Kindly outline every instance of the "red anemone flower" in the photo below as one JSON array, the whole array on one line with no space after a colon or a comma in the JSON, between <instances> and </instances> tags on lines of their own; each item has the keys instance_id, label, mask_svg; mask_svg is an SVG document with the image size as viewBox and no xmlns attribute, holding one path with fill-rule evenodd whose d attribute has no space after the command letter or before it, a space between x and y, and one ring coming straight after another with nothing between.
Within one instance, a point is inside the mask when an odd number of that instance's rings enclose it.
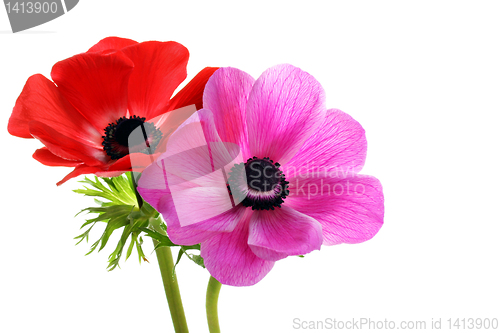
<instances>
[{"instance_id":1,"label":"red anemone flower","mask_svg":"<svg viewBox=\"0 0 500 333\"><path fill-rule=\"evenodd\" d=\"M170 111L191 105L201 110L203 92L206 82L217 68L207 66L171 99L173 92L187 76L186 68L189 56L188 50L179 43L150 41L139 43L129 39L109 37L102 40L87 51L57 63L52 67L51 76L53 82L40 74L35 74L28 79L14 107L8 126L9 134L24 138L36 138L46 146L35 151L33 157L44 165L76 167L56 185L82 174L95 174L99 176L115 176L136 167L141 169L147 166L161 151L169 134L188 117L190 113L168 117ZM147 129L148 135L145 141L149 148L147 152L129 147L128 134L141 125ZM153 156L147 155L153 151Z\"/></svg>"}]
</instances>

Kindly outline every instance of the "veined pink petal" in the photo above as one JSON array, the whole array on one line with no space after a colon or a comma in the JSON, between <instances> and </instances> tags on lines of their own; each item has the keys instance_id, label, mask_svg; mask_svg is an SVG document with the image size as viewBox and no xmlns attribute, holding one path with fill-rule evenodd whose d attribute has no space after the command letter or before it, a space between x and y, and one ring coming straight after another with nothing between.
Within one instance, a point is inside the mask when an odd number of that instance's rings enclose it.
<instances>
[{"instance_id":1,"label":"veined pink petal","mask_svg":"<svg viewBox=\"0 0 500 333\"><path fill-rule=\"evenodd\" d=\"M157 211L161 213L164 220L167 225L167 233L171 241L179 245L194 245L199 243L214 235L215 232L194 229L193 226L189 226L181 227L178 218L172 198L170 194L163 190L142 188L138 187L139 192L143 198L145 200L154 207Z\"/></svg>"},{"instance_id":2,"label":"veined pink petal","mask_svg":"<svg viewBox=\"0 0 500 333\"><path fill-rule=\"evenodd\" d=\"M280 208L270 211L266 210L257 211L252 214L249 226L249 236L248 243L253 252L262 259L275 261L286 257L290 255L303 255L315 250L319 250L323 241L322 236L321 226L319 222L312 218L284 205Z\"/></svg>"},{"instance_id":3,"label":"veined pink petal","mask_svg":"<svg viewBox=\"0 0 500 333\"><path fill-rule=\"evenodd\" d=\"M260 158L267 157L284 164L292 158L305 142L324 120L326 110L324 90L314 77L298 68L286 64L272 67L264 72L256 81L249 96L246 110L250 153Z\"/></svg>"},{"instance_id":4,"label":"veined pink petal","mask_svg":"<svg viewBox=\"0 0 500 333\"><path fill-rule=\"evenodd\" d=\"M227 173L234 164L244 162L239 145L229 142L222 142L216 130L213 115L210 110L203 109L196 112L173 133L167 143L167 147L164 156L165 160L164 163L168 166L167 171L178 176L185 175L185 180L191 180L203 176L220 169L224 169Z\"/></svg>"},{"instance_id":5,"label":"veined pink petal","mask_svg":"<svg viewBox=\"0 0 500 333\"><path fill-rule=\"evenodd\" d=\"M384 199L380 182L374 177L362 175L356 175L343 178L319 178L312 174L307 175L303 174L290 179L290 195L286 199L286 204L294 209L315 219L321 223L323 231L323 244L330 245L345 243L359 243L371 239L379 230L383 224L384 206Z\"/></svg>"},{"instance_id":6,"label":"veined pink petal","mask_svg":"<svg viewBox=\"0 0 500 333\"><path fill-rule=\"evenodd\" d=\"M233 143L213 142L219 140L209 110L200 110L194 114L172 134L167 144L166 152L159 157L149 168L153 170L146 173L141 179L139 186L143 188L149 185L154 187L163 186L168 187L179 222L181 226L193 225L208 219L213 218L234 208L238 203L232 199L227 187L227 174L233 165L242 161L238 146ZM152 184L148 179L148 173L154 173L156 182ZM230 151L225 148L230 144L236 148Z\"/></svg>"},{"instance_id":7,"label":"veined pink petal","mask_svg":"<svg viewBox=\"0 0 500 333\"><path fill-rule=\"evenodd\" d=\"M232 202L229 194L227 188L219 186L207 187L208 186L201 187L179 188L184 187L184 183L180 186L170 186L172 193L173 200L179 219L181 226L193 225L201 222L209 218L215 217L234 208L235 204ZM221 182L225 181L222 177Z\"/></svg>"},{"instance_id":8,"label":"veined pink petal","mask_svg":"<svg viewBox=\"0 0 500 333\"><path fill-rule=\"evenodd\" d=\"M159 201L163 196L167 195L171 201L169 209L175 210L176 214L176 218L182 226L194 225L208 219L219 215L234 208L235 205L231 198L227 189L223 175L220 170L202 175L192 178L188 175L174 170L177 174L171 174L168 170L177 169L177 166L169 162L176 162L176 156L169 158L161 158L145 169L139 181L139 191L146 201L147 201L154 207L159 205ZM189 156L192 150L184 154Z\"/></svg>"},{"instance_id":9,"label":"veined pink petal","mask_svg":"<svg viewBox=\"0 0 500 333\"><path fill-rule=\"evenodd\" d=\"M222 140L216 127L216 115L209 110L203 109L198 111L201 126L208 146L210 157L210 161L213 170L222 170L225 178L233 166L238 163L242 163L244 159L242 148L247 147L228 141Z\"/></svg>"},{"instance_id":10,"label":"veined pink petal","mask_svg":"<svg viewBox=\"0 0 500 333\"><path fill-rule=\"evenodd\" d=\"M245 159L249 157L248 146L248 140L245 109L249 94L255 81L250 75L238 69L229 67L225 67L217 70L211 77L206 85L203 97L203 103L204 109L212 110L216 128L220 137L223 142L231 142L240 146L243 151L243 155Z\"/></svg>"},{"instance_id":11,"label":"veined pink petal","mask_svg":"<svg viewBox=\"0 0 500 333\"><path fill-rule=\"evenodd\" d=\"M161 163L157 163L157 160L144 169L138 182L138 189L141 195L150 204L156 209L158 209L159 201L160 197L149 197L145 194L143 195L141 191L144 190L156 190L160 191L162 195L170 192L168 189L168 183L165 176L164 170ZM161 159L161 155L160 157L157 159Z\"/></svg>"},{"instance_id":12,"label":"veined pink petal","mask_svg":"<svg viewBox=\"0 0 500 333\"><path fill-rule=\"evenodd\" d=\"M235 286L250 286L260 281L273 267L275 261L269 261L262 259L255 255L247 244L249 235L248 228L249 221L252 211L246 209L246 214L233 231L229 233L219 233L201 243L201 256L203 257L205 266L212 276L220 282L224 284Z\"/></svg>"},{"instance_id":13,"label":"veined pink petal","mask_svg":"<svg viewBox=\"0 0 500 333\"><path fill-rule=\"evenodd\" d=\"M176 208L171 196L169 193L160 194L159 192L153 193L152 190L146 190L140 189L141 195L146 195L142 198L149 202L148 198L155 197L153 201L160 197L157 203L157 209L162 215L167 225L167 233L169 237L175 244L184 245L192 245L200 243L220 232L231 232L241 220L245 212L244 208L240 206L236 207L224 212L217 216L210 218L198 223L185 226L181 226L178 217ZM196 205L192 209L197 210Z\"/></svg>"},{"instance_id":14,"label":"veined pink petal","mask_svg":"<svg viewBox=\"0 0 500 333\"><path fill-rule=\"evenodd\" d=\"M163 216L169 219L171 223L170 227L183 230L177 230L177 232L183 231L187 233L192 232L195 230L213 232L228 232L232 231L242 218L245 212L245 208L241 206L233 207L214 217L205 219L198 223L194 224L189 224L185 226L182 226L177 216L177 210L171 196L167 194L160 199L158 209L162 212ZM198 206L192 206L192 210L194 211L198 210ZM200 241L196 243L202 242Z\"/></svg>"},{"instance_id":15,"label":"veined pink petal","mask_svg":"<svg viewBox=\"0 0 500 333\"><path fill-rule=\"evenodd\" d=\"M364 164L366 156L367 144L364 130L360 124L349 115L337 109L329 109L327 113L325 120L318 130L307 140L297 154L282 168L288 177L302 173L315 173L324 177L333 176L342 177L348 175L352 175L360 171Z\"/></svg>"},{"instance_id":16,"label":"veined pink petal","mask_svg":"<svg viewBox=\"0 0 500 333\"><path fill-rule=\"evenodd\" d=\"M205 138L202 127L200 123L192 123L184 126L173 134L167 143L166 151L157 162L166 170L166 173L175 175L187 181L194 181L210 174L215 171L211 161L212 161L208 144Z\"/></svg>"},{"instance_id":17,"label":"veined pink petal","mask_svg":"<svg viewBox=\"0 0 500 333\"><path fill-rule=\"evenodd\" d=\"M154 153L164 153L166 149L166 145L169 139L171 134L182 124L193 115L196 111L195 105L190 105L169 111L149 120L149 122L152 122L158 130L159 129L162 133L162 137Z\"/></svg>"}]
</instances>

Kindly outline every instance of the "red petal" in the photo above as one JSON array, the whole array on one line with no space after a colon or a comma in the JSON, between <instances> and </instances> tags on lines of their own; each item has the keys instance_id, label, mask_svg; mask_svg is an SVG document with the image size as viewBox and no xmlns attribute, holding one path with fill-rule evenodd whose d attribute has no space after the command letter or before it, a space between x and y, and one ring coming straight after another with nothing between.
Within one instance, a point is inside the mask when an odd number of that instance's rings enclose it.
<instances>
[{"instance_id":1,"label":"red petal","mask_svg":"<svg viewBox=\"0 0 500 333\"><path fill-rule=\"evenodd\" d=\"M156 160L162 153L158 153L150 155L142 153L132 153L121 158L107 167L107 171L114 172L118 171L122 172L129 171L141 172L148 166Z\"/></svg>"},{"instance_id":2,"label":"red petal","mask_svg":"<svg viewBox=\"0 0 500 333\"><path fill-rule=\"evenodd\" d=\"M99 172L101 169L97 167L93 167L85 165L81 165L79 166L78 166L71 172L67 175L60 181L57 183L57 187L58 186L64 183L68 180L83 174L93 174Z\"/></svg>"},{"instance_id":3,"label":"red petal","mask_svg":"<svg viewBox=\"0 0 500 333\"><path fill-rule=\"evenodd\" d=\"M128 93L129 97L128 107L131 114L143 116L150 119L166 111L170 98L174 91L187 76L186 68L189 56L188 50L180 44L175 42L161 42L151 41L130 46L122 50L134 63L134 70L130 76Z\"/></svg>"},{"instance_id":4,"label":"red petal","mask_svg":"<svg viewBox=\"0 0 500 333\"><path fill-rule=\"evenodd\" d=\"M78 161L73 161L61 158L60 157L55 155L49 150L45 147L44 147L40 149L37 149L33 155L33 158L40 162L41 163L48 166L59 166L74 167L82 163Z\"/></svg>"},{"instance_id":5,"label":"red petal","mask_svg":"<svg viewBox=\"0 0 500 333\"><path fill-rule=\"evenodd\" d=\"M51 73L52 78L61 92L99 132L104 133L104 129L111 123L126 115L127 109L127 95L128 79L133 69L133 63L120 50L106 54L90 53L79 54L55 64Z\"/></svg>"},{"instance_id":6,"label":"red petal","mask_svg":"<svg viewBox=\"0 0 500 333\"><path fill-rule=\"evenodd\" d=\"M220 67L206 67L201 71L181 90L170 100L169 110L174 110L186 106L194 104L196 105L196 109L200 110L203 106L203 94L205 86L208 80L212 75Z\"/></svg>"},{"instance_id":7,"label":"red petal","mask_svg":"<svg viewBox=\"0 0 500 333\"><path fill-rule=\"evenodd\" d=\"M124 38L114 37L108 37L101 40L96 44L90 48L87 52L99 52L112 49L113 50L119 50L128 46L132 45L137 44L137 42L133 40Z\"/></svg>"},{"instance_id":8,"label":"red petal","mask_svg":"<svg viewBox=\"0 0 500 333\"><path fill-rule=\"evenodd\" d=\"M25 138L32 138L29 128L29 122L35 120L43 123L55 129L62 134L92 146L100 147L101 135L60 93L54 83L40 74L35 74L28 79L20 95L17 100L8 124L8 130L10 134Z\"/></svg>"},{"instance_id":9,"label":"red petal","mask_svg":"<svg viewBox=\"0 0 500 333\"><path fill-rule=\"evenodd\" d=\"M82 162L88 165L93 166L102 165L106 163L107 159L103 150L85 145L80 142L63 135L56 130L40 122L32 121L29 125L30 133L39 140L54 154L64 159Z\"/></svg>"}]
</instances>

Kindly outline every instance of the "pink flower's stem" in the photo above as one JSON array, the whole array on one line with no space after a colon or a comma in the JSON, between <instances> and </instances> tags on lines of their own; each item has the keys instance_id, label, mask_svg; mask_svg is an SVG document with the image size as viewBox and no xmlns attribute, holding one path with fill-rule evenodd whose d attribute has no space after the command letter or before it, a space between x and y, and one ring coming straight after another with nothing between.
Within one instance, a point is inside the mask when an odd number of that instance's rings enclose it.
<instances>
[{"instance_id":1,"label":"pink flower's stem","mask_svg":"<svg viewBox=\"0 0 500 333\"><path fill-rule=\"evenodd\" d=\"M218 300L219 294L221 287L221 283L211 276L208 284L206 298L206 305L207 319L210 333L220 333L220 330L218 316Z\"/></svg>"}]
</instances>

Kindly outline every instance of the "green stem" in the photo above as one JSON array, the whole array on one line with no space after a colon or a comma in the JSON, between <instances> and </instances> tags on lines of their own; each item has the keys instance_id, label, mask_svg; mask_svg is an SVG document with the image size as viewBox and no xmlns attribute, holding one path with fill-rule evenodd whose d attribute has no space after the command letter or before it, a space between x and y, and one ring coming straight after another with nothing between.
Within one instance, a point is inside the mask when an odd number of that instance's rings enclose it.
<instances>
[{"instance_id":1,"label":"green stem","mask_svg":"<svg viewBox=\"0 0 500 333\"><path fill-rule=\"evenodd\" d=\"M174 269L174 264L170 247L166 246L162 246L155 250L163 282L165 292L175 332L178 333L189 333L188 329L181 298L176 275ZM143 200L137 190L137 185L133 172L128 172L128 177L135 192L139 208L141 208L143 204ZM161 223L158 219L159 214L157 214L156 219L152 225L155 230L161 234L166 235L165 231L160 226ZM153 239L154 247L158 245L157 241Z\"/></svg>"},{"instance_id":2,"label":"green stem","mask_svg":"<svg viewBox=\"0 0 500 333\"><path fill-rule=\"evenodd\" d=\"M139 193L137 189L137 184L134 177L135 173L133 172L127 172L128 176L135 193L138 204L138 208L140 209L141 208L143 204L143 200ZM140 178L140 173L139 176Z\"/></svg>"},{"instance_id":3,"label":"green stem","mask_svg":"<svg viewBox=\"0 0 500 333\"><path fill-rule=\"evenodd\" d=\"M189 333L188 329L181 298L176 275L174 269L174 264L170 247L166 246L163 246L156 249L156 252L159 265L163 282L165 292L168 303L173 324L176 333ZM159 228L155 230L163 233L163 229ZM154 240L155 247L158 243L158 242Z\"/></svg>"},{"instance_id":4,"label":"green stem","mask_svg":"<svg viewBox=\"0 0 500 333\"><path fill-rule=\"evenodd\" d=\"M208 284L206 298L206 305L207 319L210 333L220 333L220 330L218 316L218 299L221 287L221 283L211 276Z\"/></svg>"}]
</instances>

